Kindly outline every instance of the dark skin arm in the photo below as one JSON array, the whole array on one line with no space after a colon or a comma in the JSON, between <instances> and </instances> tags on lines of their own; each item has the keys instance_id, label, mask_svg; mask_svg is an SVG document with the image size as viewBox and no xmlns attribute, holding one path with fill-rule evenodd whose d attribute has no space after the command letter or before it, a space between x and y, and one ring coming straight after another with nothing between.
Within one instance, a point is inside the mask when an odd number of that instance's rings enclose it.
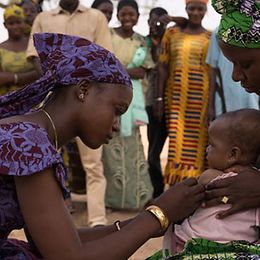
<instances>
[{"instance_id":1,"label":"dark skin arm","mask_svg":"<svg viewBox=\"0 0 260 260\"><path fill-rule=\"evenodd\" d=\"M40 61L38 57L31 57L28 59L32 59L31 60L38 75L38 77L41 77L43 74L42 67L41 69Z\"/></svg>"},{"instance_id":2,"label":"dark skin arm","mask_svg":"<svg viewBox=\"0 0 260 260\"><path fill-rule=\"evenodd\" d=\"M11 85L13 84L20 86L23 86L36 80L41 76L37 70L35 69L32 70L32 71L20 73L6 72L3 71L1 67L0 68L0 87L2 86ZM15 75L16 74L18 78L18 80L17 84L15 84Z\"/></svg>"},{"instance_id":3,"label":"dark skin arm","mask_svg":"<svg viewBox=\"0 0 260 260\"><path fill-rule=\"evenodd\" d=\"M24 85L29 83L38 79L38 73L34 70L32 71L21 73L3 72L1 70L0 75L0 86L10 85L14 84L20 86L24 86ZM18 78L18 82L19 83L15 84L15 74L16 74Z\"/></svg>"},{"instance_id":4,"label":"dark skin arm","mask_svg":"<svg viewBox=\"0 0 260 260\"><path fill-rule=\"evenodd\" d=\"M0 87L3 86L15 84L15 74L16 74L18 78L18 82L16 85L20 86L24 86L24 85L29 83L37 79L38 79L39 76L36 70L28 71L30 72L18 73L8 72L4 72L0 66Z\"/></svg>"},{"instance_id":5,"label":"dark skin arm","mask_svg":"<svg viewBox=\"0 0 260 260\"><path fill-rule=\"evenodd\" d=\"M159 21L167 25L168 23L173 22L177 24L177 25L181 27L185 27L187 24L188 23L188 19L187 19L183 17L174 16L166 15L167 14L160 16Z\"/></svg>"},{"instance_id":6,"label":"dark skin arm","mask_svg":"<svg viewBox=\"0 0 260 260\"><path fill-rule=\"evenodd\" d=\"M141 67L137 67L139 68L127 68L126 70L131 78L134 79L143 79L145 77L145 73L146 73L145 69Z\"/></svg>"},{"instance_id":7,"label":"dark skin arm","mask_svg":"<svg viewBox=\"0 0 260 260\"><path fill-rule=\"evenodd\" d=\"M207 120L207 124L209 124L216 118L215 105L216 87L216 81L217 75L218 73L216 68L210 67L209 68L209 100L208 107Z\"/></svg>"},{"instance_id":8,"label":"dark skin arm","mask_svg":"<svg viewBox=\"0 0 260 260\"><path fill-rule=\"evenodd\" d=\"M156 95L154 95L158 98L159 97L163 98L164 94L164 87L165 87L168 76L168 63L164 63L160 62L158 64L158 82L157 86ZM155 103L153 107L153 111L154 115L158 120L159 121L161 121L163 116L164 111L164 107L163 100L155 100Z\"/></svg>"},{"instance_id":9,"label":"dark skin arm","mask_svg":"<svg viewBox=\"0 0 260 260\"><path fill-rule=\"evenodd\" d=\"M144 211L131 221L123 223L122 229L118 232L113 226L97 229L84 229L77 232L72 219L64 203L61 193L60 187L54 177L52 169L47 169L43 172L31 176L21 177L15 177L15 181L18 199L26 225L31 235L34 242L44 259L66 259L70 260L75 259L126 259L132 255L136 250L150 238L158 234L160 230L160 226L159 222L151 213ZM203 185L197 185L196 179L189 179L168 190L154 202L161 207L170 220L176 222L192 213L201 203L204 198L204 189ZM110 250L114 248L117 250Z\"/></svg>"},{"instance_id":10,"label":"dark skin arm","mask_svg":"<svg viewBox=\"0 0 260 260\"><path fill-rule=\"evenodd\" d=\"M104 237L118 231L115 226L114 224L112 225L107 226L103 227L89 228L81 228L77 229L77 231L82 242L87 243L85 242L96 240ZM130 220L120 221L120 227L121 229L132 221L134 219L128 219Z\"/></svg>"},{"instance_id":11,"label":"dark skin arm","mask_svg":"<svg viewBox=\"0 0 260 260\"><path fill-rule=\"evenodd\" d=\"M229 198L229 203L233 206L228 210L224 211L219 214L219 218L224 218L237 212L260 207L260 172L252 167L246 166L236 165L226 170L226 172L235 172L239 174L233 177L217 180L207 186L207 200L204 206L214 206L222 203L221 201L224 195Z\"/></svg>"}]
</instances>

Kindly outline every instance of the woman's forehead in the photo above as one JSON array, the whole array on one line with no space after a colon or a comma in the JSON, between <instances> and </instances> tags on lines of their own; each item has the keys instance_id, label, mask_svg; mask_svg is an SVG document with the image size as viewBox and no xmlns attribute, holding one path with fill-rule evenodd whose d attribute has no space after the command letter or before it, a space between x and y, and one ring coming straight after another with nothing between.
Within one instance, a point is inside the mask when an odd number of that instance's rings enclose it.
<instances>
[{"instance_id":1,"label":"woman's forehead","mask_svg":"<svg viewBox=\"0 0 260 260\"><path fill-rule=\"evenodd\" d=\"M241 48L239 47L233 46L223 42L224 41L219 40L219 45L224 54L227 58L233 62L238 61L258 59L260 58L260 48L258 49Z\"/></svg>"}]
</instances>

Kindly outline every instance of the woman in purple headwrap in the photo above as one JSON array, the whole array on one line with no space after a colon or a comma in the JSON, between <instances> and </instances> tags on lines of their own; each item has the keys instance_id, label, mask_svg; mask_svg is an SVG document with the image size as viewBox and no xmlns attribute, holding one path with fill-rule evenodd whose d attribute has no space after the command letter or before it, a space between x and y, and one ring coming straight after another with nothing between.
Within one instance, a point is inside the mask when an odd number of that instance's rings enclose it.
<instances>
[{"instance_id":1,"label":"woman in purple headwrap","mask_svg":"<svg viewBox=\"0 0 260 260\"><path fill-rule=\"evenodd\" d=\"M64 203L67 192L64 182L65 170L60 153L56 151L69 140L77 135L88 147L97 148L104 143L108 143L114 132L119 131L119 117L127 110L132 98L132 88L130 78L114 55L101 47L79 37L56 34L36 34L34 38L44 74L40 79L24 88L0 97L0 176L0 259L117 259L126 259L139 247L151 237L162 234L168 226L169 222L177 222L194 211L204 197L204 188L194 179L188 179L170 189L155 201L155 205L149 207L132 220L121 222L117 221L114 225L92 229L83 229L77 230ZM7 238L12 230L26 228L29 243ZM38 109L31 110L44 101L44 105Z\"/></svg>"}]
</instances>

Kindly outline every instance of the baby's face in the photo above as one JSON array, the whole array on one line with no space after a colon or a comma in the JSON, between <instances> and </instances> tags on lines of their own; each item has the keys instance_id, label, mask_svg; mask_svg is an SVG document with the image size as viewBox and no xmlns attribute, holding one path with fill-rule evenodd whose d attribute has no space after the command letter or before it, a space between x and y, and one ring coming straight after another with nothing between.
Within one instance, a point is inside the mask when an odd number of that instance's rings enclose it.
<instances>
[{"instance_id":1,"label":"baby's face","mask_svg":"<svg viewBox=\"0 0 260 260\"><path fill-rule=\"evenodd\" d=\"M209 130L209 144L207 148L207 158L210 169L211 168L223 171L224 170L229 166L229 163L228 158L229 160L230 145L226 137L227 135L225 134L227 130L225 126L222 121L224 120L216 120L210 125Z\"/></svg>"}]
</instances>

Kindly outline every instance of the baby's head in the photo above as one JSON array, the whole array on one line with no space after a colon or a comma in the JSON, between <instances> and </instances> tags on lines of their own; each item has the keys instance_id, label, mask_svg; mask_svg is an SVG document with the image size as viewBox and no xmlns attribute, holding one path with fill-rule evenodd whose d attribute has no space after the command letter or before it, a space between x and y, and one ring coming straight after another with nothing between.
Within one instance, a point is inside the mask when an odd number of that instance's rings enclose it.
<instances>
[{"instance_id":1,"label":"baby's head","mask_svg":"<svg viewBox=\"0 0 260 260\"><path fill-rule=\"evenodd\" d=\"M252 109L242 109L240 110L226 113L214 120L209 128L209 145L207 149L207 158L210 168L221 170L224 170L235 164L248 165L254 165L260 152L260 111Z\"/></svg>"}]
</instances>

